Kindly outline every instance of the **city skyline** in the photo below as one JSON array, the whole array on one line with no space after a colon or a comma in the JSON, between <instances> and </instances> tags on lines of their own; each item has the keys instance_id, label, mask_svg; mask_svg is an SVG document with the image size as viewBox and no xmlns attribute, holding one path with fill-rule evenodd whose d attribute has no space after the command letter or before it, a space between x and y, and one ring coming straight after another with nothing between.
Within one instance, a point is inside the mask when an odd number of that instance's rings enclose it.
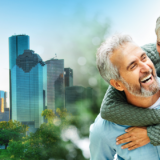
<instances>
[{"instance_id":1,"label":"city skyline","mask_svg":"<svg viewBox=\"0 0 160 160\"><path fill-rule=\"evenodd\" d=\"M45 65L49 67L44 67L45 73L46 71L46 76L43 76L43 80L46 84L46 87L42 86L45 88L45 93L43 94L47 96L46 97L43 103L45 108L51 109L55 112L56 108L63 108L65 105L64 100L65 102L65 85L69 87L69 86L73 86L73 69L69 68L64 68L64 60L62 59L57 59L57 58L56 54L55 57L45 61ZM32 66L27 66L27 64L22 64L27 62L25 61L27 60L21 60L24 59L19 57L26 57L24 56L28 54L29 58L29 52L33 53L37 55L33 50L29 50L30 48L30 39L29 35L22 34L20 35L13 35L9 37L9 73L10 91L8 92L9 96L8 100L10 101L9 105L8 106L10 109L10 116L11 120L13 115L12 110L12 105L15 100L15 95L17 96L16 92L17 88L15 88L17 83L18 84L20 83L15 82L18 80L15 75L16 73L17 75L17 71L12 71L15 66L17 66L22 69L26 72L30 71L32 68ZM16 81L13 83L16 83L12 85L12 81ZM14 94L14 101L12 98ZM64 99L63 103L62 104L62 99ZM31 63L31 59L30 57L30 62L28 63ZM50 93L53 92L52 94ZM13 91L15 89L15 91Z\"/></svg>"},{"instance_id":2,"label":"city skyline","mask_svg":"<svg viewBox=\"0 0 160 160\"><path fill-rule=\"evenodd\" d=\"M83 104L77 106L77 108L73 107L82 100L86 100L93 95L87 95L88 91L84 87L80 86L73 86L73 69L69 68L64 68L64 59L56 59L56 57L44 62L40 56L32 50L30 50L30 44L28 35L16 35L9 37L9 60L10 68L9 73L10 77L10 109L6 108L6 102L3 97L1 100L1 104L0 121L16 120L29 127L29 132L35 132L46 120L41 116L42 110L49 109L48 104L48 97L51 96L56 104L53 109L54 113L57 107L61 109L66 107L70 113L77 113L79 107L80 109ZM67 93L70 94L66 100L68 103L68 107L65 103L65 95L67 95L65 91L65 83L68 87L66 88L71 89L71 93ZM53 89L54 94L48 96L48 91ZM49 79L53 79L53 83L48 82ZM4 96L6 101L6 93L2 95ZM51 71L54 73L50 75ZM66 76L64 79L64 73ZM69 106L72 104L72 107ZM53 88L50 86L54 86Z\"/></svg>"},{"instance_id":3,"label":"city skyline","mask_svg":"<svg viewBox=\"0 0 160 160\"><path fill-rule=\"evenodd\" d=\"M15 35L10 37L9 38L9 64L10 68L9 72L10 84L10 119L13 120L20 121L21 123L29 126L29 131L34 132L45 122L44 117L41 116L42 111L46 109L52 109L53 112L56 112L56 107L61 109L65 108L65 99L64 64L64 60L56 59L56 57L44 62L40 55L36 53L32 50L30 50L30 43L28 35ZM2 111L4 113L4 105L1 105Z\"/></svg>"}]
</instances>

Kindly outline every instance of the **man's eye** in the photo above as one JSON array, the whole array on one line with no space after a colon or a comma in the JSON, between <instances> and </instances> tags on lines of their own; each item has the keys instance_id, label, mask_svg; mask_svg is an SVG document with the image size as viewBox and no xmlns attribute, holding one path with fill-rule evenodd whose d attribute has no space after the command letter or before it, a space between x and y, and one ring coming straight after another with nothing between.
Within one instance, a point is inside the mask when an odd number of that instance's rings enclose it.
<instances>
[{"instance_id":1,"label":"man's eye","mask_svg":"<svg viewBox=\"0 0 160 160\"><path fill-rule=\"evenodd\" d=\"M160 46L160 43L157 43L158 46Z\"/></svg>"},{"instance_id":2,"label":"man's eye","mask_svg":"<svg viewBox=\"0 0 160 160\"><path fill-rule=\"evenodd\" d=\"M145 55L142 59L144 59L142 60L146 59L146 57Z\"/></svg>"},{"instance_id":3,"label":"man's eye","mask_svg":"<svg viewBox=\"0 0 160 160\"><path fill-rule=\"evenodd\" d=\"M131 66L131 70L132 69L136 67L136 64L135 64Z\"/></svg>"}]
</instances>

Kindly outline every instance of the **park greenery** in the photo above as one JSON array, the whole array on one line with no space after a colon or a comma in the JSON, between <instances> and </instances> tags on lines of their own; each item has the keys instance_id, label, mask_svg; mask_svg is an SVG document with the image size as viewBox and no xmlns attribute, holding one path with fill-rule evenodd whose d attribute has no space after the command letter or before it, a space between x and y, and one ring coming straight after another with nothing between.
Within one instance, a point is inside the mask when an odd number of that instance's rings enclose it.
<instances>
[{"instance_id":1,"label":"park greenery","mask_svg":"<svg viewBox=\"0 0 160 160\"><path fill-rule=\"evenodd\" d=\"M96 116L99 111L99 109L96 104L98 102L95 100L91 101L86 99L82 102L84 103L78 102L75 105L77 109L75 115L68 113L66 109L61 109L57 108L55 113L49 109L45 109L40 116L44 116L48 123L41 124L40 128L34 133L28 133L28 126L24 125L17 121L0 122L0 144L6 146L4 150L0 149L0 159L7 160L65 160L87 160L83 154L82 150L69 138L64 138L65 131L69 128L74 126L77 130L78 136L83 139L84 137L88 137L89 133L89 126L93 123Z\"/></svg>"},{"instance_id":2,"label":"park greenery","mask_svg":"<svg viewBox=\"0 0 160 160\"><path fill-rule=\"evenodd\" d=\"M11 121L6 122L8 121L4 121L0 122L0 145L4 145L5 146L5 150L6 149L10 140L17 140L15 141L20 140L25 134L27 130L28 132L28 127L26 125L22 125L20 122L16 121L9 120Z\"/></svg>"},{"instance_id":3,"label":"park greenery","mask_svg":"<svg viewBox=\"0 0 160 160\"><path fill-rule=\"evenodd\" d=\"M62 159L73 159L82 160L84 159L82 153L82 151L74 145L73 145L71 141L64 141L61 137L62 131L68 127L71 123L71 121L73 121L72 115L68 113L65 109L61 110L58 108L56 111L56 115L52 110L48 109L45 109L42 113L41 115L45 117L47 119L47 123L43 123L40 127L35 133L26 134L28 130L28 127L24 125L17 121L1 122L0 123L0 141L1 145L5 145L6 150L1 150L0 159L9 160L7 159L18 160L46 160L53 159L57 160ZM70 147L73 148L75 147L78 153L78 156L74 158L70 152Z\"/></svg>"},{"instance_id":4,"label":"park greenery","mask_svg":"<svg viewBox=\"0 0 160 160\"><path fill-rule=\"evenodd\" d=\"M41 124L40 128L34 133L28 133L28 127L24 125L17 121L0 122L0 141L1 145L5 145L6 150L0 150L0 159L7 160L47 160L51 159L56 160L87 160L83 154L82 150L70 139L66 139L63 137L67 129L74 126L77 130L80 138L88 137L89 133L89 127L91 123L93 123L99 109L96 105L96 101L84 100L82 106L82 102L78 102L74 105L77 107L76 115L72 115L71 113L68 113L66 109L61 109L57 108L55 113L49 109L44 110L41 115L47 119L47 123Z\"/></svg>"}]
</instances>

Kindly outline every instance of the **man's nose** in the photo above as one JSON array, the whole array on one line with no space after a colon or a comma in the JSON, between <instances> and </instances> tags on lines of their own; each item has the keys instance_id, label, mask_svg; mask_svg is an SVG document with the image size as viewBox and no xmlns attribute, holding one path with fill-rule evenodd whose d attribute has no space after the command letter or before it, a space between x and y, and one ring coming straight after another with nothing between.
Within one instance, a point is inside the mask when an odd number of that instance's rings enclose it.
<instances>
[{"instance_id":1,"label":"man's nose","mask_svg":"<svg viewBox=\"0 0 160 160\"><path fill-rule=\"evenodd\" d=\"M141 72L146 72L147 70L147 72L151 69L146 63L142 63L141 66Z\"/></svg>"}]
</instances>

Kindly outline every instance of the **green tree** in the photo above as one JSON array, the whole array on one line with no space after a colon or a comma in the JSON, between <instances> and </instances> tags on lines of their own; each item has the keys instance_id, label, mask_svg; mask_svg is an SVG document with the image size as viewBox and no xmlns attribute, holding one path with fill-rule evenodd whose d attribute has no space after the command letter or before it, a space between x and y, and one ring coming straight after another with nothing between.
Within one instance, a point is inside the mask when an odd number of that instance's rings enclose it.
<instances>
[{"instance_id":1,"label":"green tree","mask_svg":"<svg viewBox=\"0 0 160 160\"><path fill-rule=\"evenodd\" d=\"M46 120L47 118L48 123L53 123L53 120L56 116L52 110L53 109L44 109L46 110L42 111L41 115L45 117Z\"/></svg>"},{"instance_id":2,"label":"green tree","mask_svg":"<svg viewBox=\"0 0 160 160\"><path fill-rule=\"evenodd\" d=\"M82 151L79 149L70 141L65 142L61 137L62 131L66 128L67 128L70 123L71 119L72 119L70 113L69 115L65 109L62 110L58 109L56 110L56 114L52 113L54 111L47 109L42 112L42 116L46 117L48 121L47 123L43 123L38 130L34 133L30 133L30 135L22 138L22 139L17 141L12 139L9 143L8 151L10 156L17 158L20 158L26 160L30 159L31 160L47 160L51 158L58 159L69 159L70 156L73 160L84 160L83 158ZM75 151L75 147L79 155L79 158L73 158L74 153L73 148ZM68 149L72 146L72 150Z\"/></svg>"},{"instance_id":3,"label":"green tree","mask_svg":"<svg viewBox=\"0 0 160 160\"><path fill-rule=\"evenodd\" d=\"M9 141L13 139L13 140L17 140L21 139L21 137L25 134L28 129L29 128L25 125L22 125L19 121L15 121L9 120L11 121L6 122L8 121L4 121L0 122L0 143L1 145L5 145L5 149L7 148Z\"/></svg>"}]
</instances>

